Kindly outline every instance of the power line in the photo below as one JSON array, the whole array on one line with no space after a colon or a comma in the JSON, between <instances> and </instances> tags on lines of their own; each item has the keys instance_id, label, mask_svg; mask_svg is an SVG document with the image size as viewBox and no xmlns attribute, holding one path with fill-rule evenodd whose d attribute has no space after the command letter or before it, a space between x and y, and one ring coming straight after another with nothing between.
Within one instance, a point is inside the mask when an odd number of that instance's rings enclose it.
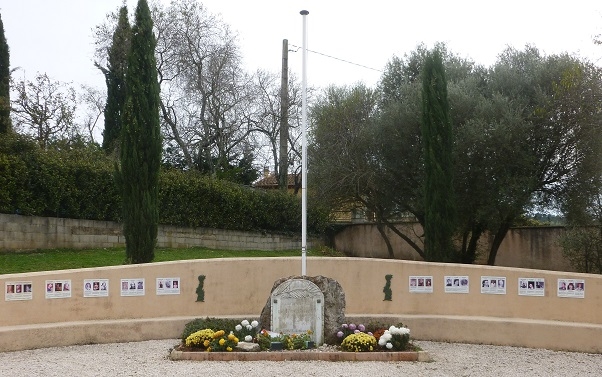
<instances>
[{"instance_id":1,"label":"power line","mask_svg":"<svg viewBox=\"0 0 602 377\"><path fill-rule=\"evenodd\" d=\"M353 62L339 58L326 54L320 52L314 51L307 49L308 52L311 52L329 58L334 59L339 61L357 66L375 71L380 72L384 72L381 70L377 69ZM296 48L297 49L292 52L297 52L301 47L291 44L289 45Z\"/></svg>"}]
</instances>

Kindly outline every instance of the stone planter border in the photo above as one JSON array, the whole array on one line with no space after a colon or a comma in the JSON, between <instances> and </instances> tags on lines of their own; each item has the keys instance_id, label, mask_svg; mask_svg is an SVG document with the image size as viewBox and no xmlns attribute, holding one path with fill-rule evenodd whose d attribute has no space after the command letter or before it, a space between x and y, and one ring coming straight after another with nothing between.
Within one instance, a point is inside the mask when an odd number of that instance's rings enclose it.
<instances>
[{"instance_id":1,"label":"stone planter border","mask_svg":"<svg viewBox=\"0 0 602 377\"><path fill-rule=\"evenodd\" d=\"M204 361L334 361L376 361L387 362L416 361L423 362L432 361L430 354L426 351L392 352L301 352L297 351L257 352L194 352L171 350L170 359L174 361L181 360Z\"/></svg>"}]
</instances>

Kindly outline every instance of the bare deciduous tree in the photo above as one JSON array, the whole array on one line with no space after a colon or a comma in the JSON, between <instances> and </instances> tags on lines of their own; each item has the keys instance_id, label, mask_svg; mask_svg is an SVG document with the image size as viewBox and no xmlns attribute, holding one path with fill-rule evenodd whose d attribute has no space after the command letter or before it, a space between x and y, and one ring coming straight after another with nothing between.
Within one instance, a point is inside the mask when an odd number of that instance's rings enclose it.
<instances>
[{"instance_id":1,"label":"bare deciduous tree","mask_svg":"<svg viewBox=\"0 0 602 377\"><path fill-rule=\"evenodd\" d=\"M279 144L280 122L281 113L280 78L275 74L260 70L255 75L255 105L258 110L254 113L258 116L255 121L257 130L255 136L258 147L255 158L259 166L267 167L274 172L274 176L279 176L280 158ZM295 187L300 188L301 150L300 140L301 134L301 88L294 75L289 74L288 115L288 169L287 174L293 174L295 178Z\"/></svg>"},{"instance_id":2,"label":"bare deciduous tree","mask_svg":"<svg viewBox=\"0 0 602 377\"><path fill-rule=\"evenodd\" d=\"M184 169L194 169L218 176L225 170L245 164L251 159L255 169L273 165L277 174L279 160L277 144L280 114L279 81L276 75L260 71L255 74L244 72L236 35L222 19L210 13L202 4L192 0L182 0L166 5L154 2L152 9L157 46L155 51L161 92L160 106L164 149L164 163ZM289 172L299 171L300 160L299 131L300 87L291 76L289 116ZM100 67L106 65L106 56L116 24L117 13L107 15L107 23L96 27L96 64Z\"/></svg>"},{"instance_id":3,"label":"bare deciduous tree","mask_svg":"<svg viewBox=\"0 0 602 377\"><path fill-rule=\"evenodd\" d=\"M213 174L242 158L254 125L252 78L242 70L242 64L236 37L222 20L211 14L200 4L195 1L186 0L173 3L165 9L156 6L154 13L158 43L157 56L162 95L161 108L165 138L168 144L179 147L181 155L189 168L194 168Z\"/></svg>"},{"instance_id":4,"label":"bare deciduous tree","mask_svg":"<svg viewBox=\"0 0 602 377\"><path fill-rule=\"evenodd\" d=\"M82 113L78 122L83 132L85 131L90 140L95 140L94 135L98 125L99 121L102 117L105 106L106 94L104 91L98 89L87 85L81 85L81 91L78 95L80 102L85 108L84 112Z\"/></svg>"},{"instance_id":5,"label":"bare deciduous tree","mask_svg":"<svg viewBox=\"0 0 602 377\"><path fill-rule=\"evenodd\" d=\"M33 81L22 80L13 85L16 95L16 99L12 101L12 112L16 129L23 133L32 135L42 148L46 148L50 141L63 137L68 137L77 131L74 119L77 106L76 92L70 85L56 81L52 81L47 75L38 73Z\"/></svg>"}]
</instances>

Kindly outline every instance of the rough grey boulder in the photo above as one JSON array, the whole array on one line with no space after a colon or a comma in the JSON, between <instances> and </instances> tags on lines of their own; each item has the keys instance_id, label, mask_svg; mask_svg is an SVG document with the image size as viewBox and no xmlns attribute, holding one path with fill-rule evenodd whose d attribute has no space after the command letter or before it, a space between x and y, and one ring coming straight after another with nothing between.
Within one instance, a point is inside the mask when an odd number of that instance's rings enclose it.
<instances>
[{"instance_id":1,"label":"rough grey boulder","mask_svg":"<svg viewBox=\"0 0 602 377\"><path fill-rule=\"evenodd\" d=\"M260 345L256 343L246 342L240 341L235 348L235 351L244 352L259 352L260 350Z\"/></svg>"},{"instance_id":2,"label":"rough grey boulder","mask_svg":"<svg viewBox=\"0 0 602 377\"><path fill-rule=\"evenodd\" d=\"M322 276L291 276L275 281L269 296L260 316L259 322L262 329L271 330L271 294L279 285L288 280L293 279L304 279L310 281L320 288L324 296L324 342L327 344L335 344L337 340L336 334L341 324L345 322L345 306L346 304L344 291L339 283L334 279Z\"/></svg>"}]
</instances>

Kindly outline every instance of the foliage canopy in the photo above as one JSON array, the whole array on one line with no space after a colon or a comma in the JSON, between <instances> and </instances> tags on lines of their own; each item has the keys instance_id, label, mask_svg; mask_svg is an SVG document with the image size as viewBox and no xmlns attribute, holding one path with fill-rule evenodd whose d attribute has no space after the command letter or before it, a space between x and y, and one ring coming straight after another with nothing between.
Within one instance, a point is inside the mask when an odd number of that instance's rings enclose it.
<instances>
[{"instance_id":1,"label":"foliage canopy","mask_svg":"<svg viewBox=\"0 0 602 377\"><path fill-rule=\"evenodd\" d=\"M482 252L487 252L488 263L493 264L498 249L509 228L527 212L539 208L568 208L566 204L575 202L579 192L589 192L601 173L599 161L602 155L602 71L594 65L565 54L545 56L529 45L523 50L507 49L489 70L447 52L445 45L439 45L447 78L447 87L454 144L451 164L457 219L454 243L458 260L470 263ZM388 63L376 93L361 92L362 85L346 89L329 88L313 108L313 156L310 162L310 179L318 196L333 208L360 206L367 209L380 227L387 227L390 232L380 231L386 242L391 233L403 239L424 259L424 236L402 221L408 219L419 221L424 230L426 210L424 204L426 167L422 159L424 140L421 130L421 82L424 62L428 52L422 45L402 59L395 57ZM327 135L334 124L327 117L338 112L353 119L341 120L342 130L353 130L339 143L329 143ZM343 110L358 93L364 93L363 100L372 96L379 99L359 115ZM333 157L343 156L337 164L328 164ZM335 97L331 94L338 91L343 95ZM395 254L389 245L389 256Z\"/></svg>"}]
</instances>

